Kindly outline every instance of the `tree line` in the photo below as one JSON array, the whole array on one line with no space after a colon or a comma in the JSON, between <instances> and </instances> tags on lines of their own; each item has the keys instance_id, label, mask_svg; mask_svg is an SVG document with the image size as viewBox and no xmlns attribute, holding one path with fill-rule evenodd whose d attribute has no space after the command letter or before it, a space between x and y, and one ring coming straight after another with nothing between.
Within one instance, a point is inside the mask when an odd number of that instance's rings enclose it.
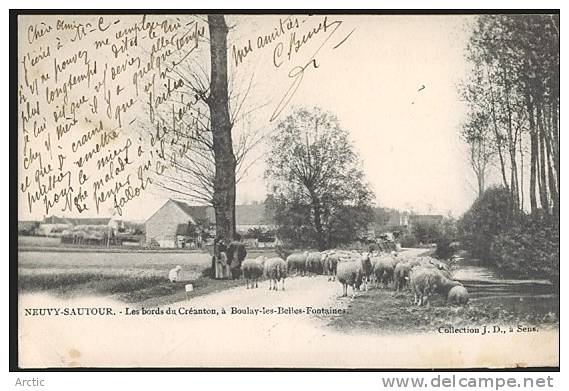
<instances>
[{"instance_id":1,"label":"tree line","mask_svg":"<svg viewBox=\"0 0 569 391\"><path fill-rule=\"evenodd\" d=\"M460 134L469 146L469 160L477 179L479 197L484 192L490 167L497 166L502 186L509 192L509 208L513 211L529 210L532 215L557 216L559 212L560 155L559 148L559 82L560 68L559 45L559 15L483 15L478 18L467 46L466 57L471 67L470 74L460 87L461 94L468 106L467 118Z\"/></svg>"}]
</instances>

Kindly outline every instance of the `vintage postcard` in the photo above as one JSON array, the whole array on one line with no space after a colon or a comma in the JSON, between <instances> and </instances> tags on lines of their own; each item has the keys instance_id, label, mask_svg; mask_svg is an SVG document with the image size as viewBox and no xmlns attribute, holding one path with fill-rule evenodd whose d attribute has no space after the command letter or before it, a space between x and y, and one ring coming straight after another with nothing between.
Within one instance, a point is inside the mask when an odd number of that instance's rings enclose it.
<instances>
[{"instance_id":1,"label":"vintage postcard","mask_svg":"<svg viewBox=\"0 0 569 391\"><path fill-rule=\"evenodd\" d=\"M10 159L18 162L18 255L10 261L17 272L18 368L503 368L559 366L560 17L558 13L523 12L503 14L462 12L393 14L341 12L326 14L302 11L228 14L104 11L14 12L17 29L17 58L10 58L16 80L18 144Z\"/></svg>"}]
</instances>

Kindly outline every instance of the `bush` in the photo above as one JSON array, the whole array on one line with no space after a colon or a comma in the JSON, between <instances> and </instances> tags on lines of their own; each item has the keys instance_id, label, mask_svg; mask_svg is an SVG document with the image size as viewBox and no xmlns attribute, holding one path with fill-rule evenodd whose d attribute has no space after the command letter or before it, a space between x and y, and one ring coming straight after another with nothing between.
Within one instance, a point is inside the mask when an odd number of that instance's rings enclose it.
<instances>
[{"instance_id":1,"label":"bush","mask_svg":"<svg viewBox=\"0 0 569 391\"><path fill-rule=\"evenodd\" d=\"M555 283L559 282L559 261L560 257L559 238L559 221L550 216L528 215L521 211L512 211L508 190L501 187L495 187L489 189L478 199L474 203L461 219L458 224L460 240L465 249L484 263L496 266L502 273L520 278L548 279Z\"/></svg>"},{"instance_id":2,"label":"bush","mask_svg":"<svg viewBox=\"0 0 569 391\"><path fill-rule=\"evenodd\" d=\"M402 234L400 238L400 243L402 247L416 247L418 243L416 236L412 233L408 232L403 234Z\"/></svg>"},{"instance_id":3,"label":"bush","mask_svg":"<svg viewBox=\"0 0 569 391\"><path fill-rule=\"evenodd\" d=\"M443 259L447 259L449 258L455 253L456 249L453 245L451 247L452 239L448 238L442 238L436 241L436 249L434 254L436 258Z\"/></svg>"},{"instance_id":4,"label":"bush","mask_svg":"<svg viewBox=\"0 0 569 391\"><path fill-rule=\"evenodd\" d=\"M491 245L494 238L501 233L506 231L511 227L514 215L511 211L509 191L502 187L494 187L486 190L481 197L476 200L468 211L463 216L458 223L458 235L463 246L475 257L479 258L486 263L491 263L492 259Z\"/></svg>"},{"instance_id":5,"label":"bush","mask_svg":"<svg viewBox=\"0 0 569 391\"><path fill-rule=\"evenodd\" d=\"M412 232L416 239L418 243L423 244L427 244L434 243L438 240L443 236L442 228L442 224L422 223L417 223L412 226Z\"/></svg>"},{"instance_id":6,"label":"bush","mask_svg":"<svg viewBox=\"0 0 569 391\"><path fill-rule=\"evenodd\" d=\"M559 242L559 225L556 223L524 216L520 222L507 231L497 235L492 242L492 248L493 259L498 268L504 273L526 278L548 279L554 283L559 284L560 251Z\"/></svg>"}]
</instances>

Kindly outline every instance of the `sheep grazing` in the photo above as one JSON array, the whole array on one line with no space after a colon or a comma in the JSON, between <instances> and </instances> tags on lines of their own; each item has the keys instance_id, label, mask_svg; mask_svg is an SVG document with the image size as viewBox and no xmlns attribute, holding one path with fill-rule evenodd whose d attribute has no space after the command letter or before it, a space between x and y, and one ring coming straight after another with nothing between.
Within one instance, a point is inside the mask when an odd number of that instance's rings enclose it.
<instances>
[{"instance_id":1,"label":"sheep grazing","mask_svg":"<svg viewBox=\"0 0 569 391\"><path fill-rule=\"evenodd\" d=\"M339 256L337 254L333 253L329 253L325 255L323 262L324 273L329 276L328 281L335 281L337 273L337 268L339 260Z\"/></svg>"},{"instance_id":2,"label":"sheep grazing","mask_svg":"<svg viewBox=\"0 0 569 391\"><path fill-rule=\"evenodd\" d=\"M277 285L278 281L282 280L282 290L285 290L285 279L287 276L287 263L281 258L277 257L275 258L271 258L266 260L264 264L264 274L269 280L269 290L277 290Z\"/></svg>"},{"instance_id":3,"label":"sheep grazing","mask_svg":"<svg viewBox=\"0 0 569 391\"><path fill-rule=\"evenodd\" d=\"M448 272L442 271L431 265L426 264L418 267L412 267L410 275L410 283L415 295L415 304L420 305L429 304L429 296L436 291L446 297L452 288L463 285L460 282L450 279Z\"/></svg>"},{"instance_id":4,"label":"sheep grazing","mask_svg":"<svg viewBox=\"0 0 569 391\"><path fill-rule=\"evenodd\" d=\"M180 276L181 270L182 269L180 265L177 265L177 266L169 271L169 278L170 282L177 282L180 280Z\"/></svg>"},{"instance_id":5,"label":"sheep grazing","mask_svg":"<svg viewBox=\"0 0 569 391\"><path fill-rule=\"evenodd\" d=\"M341 297L346 297L347 295L348 286L352 287L353 294L352 297L355 298L355 290L359 288L365 281L367 277L371 272L372 268L372 264L369 256L362 256L358 261L340 262L337 266L337 275L338 281L343 285L343 293Z\"/></svg>"},{"instance_id":6,"label":"sheep grazing","mask_svg":"<svg viewBox=\"0 0 569 391\"><path fill-rule=\"evenodd\" d=\"M439 270L441 269L438 270L445 278L450 279L452 280L451 275L451 273L447 270Z\"/></svg>"},{"instance_id":7,"label":"sheep grazing","mask_svg":"<svg viewBox=\"0 0 569 391\"><path fill-rule=\"evenodd\" d=\"M304 275L306 271L306 263L308 255L308 251L301 253L293 253L287 257L288 271L291 272L294 270L296 274Z\"/></svg>"},{"instance_id":8,"label":"sheep grazing","mask_svg":"<svg viewBox=\"0 0 569 391\"><path fill-rule=\"evenodd\" d=\"M402 262L403 260L397 256L396 252L393 256L393 253L392 255L389 259L391 264L394 270L397 265L398 264Z\"/></svg>"},{"instance_id":9,"label":"sheep grazing","mask_svg":"<svg viewBox=\"0 0 569 391\"><path fill-rule=\"evenodd\" d=\"M401 290L405 288L408 283L409 277L411 270L411 264L407 262L400 262L395 266L394 273L394 286L395 290Z\"/></svg>"},{"instance_id":10,"label":"sheep grazing","mask_svg":"<svg viewBox=\"0 0 569 391\"><path fill-rule=\"evenodd\" d=\"M443 297L447 298L448 294L448 293L453 287L463 285L459 282L452 279L448 277L448 272L439 270L436 271L439 273L439 278L440 278L436 288L437 292L441 294Z\"/></svg>"},{"instance_id":11,"label":"sheep grazing","mask_svg":"<svg viewBox=\"0 0 569 391\"><path fill-rule=\"evenodd\" d=\"M255 259L246 259L242 262L241 266L241 270L243 275L246 280L246 286L248 290L251 282L251 289L258 287L258 279L262 277L264 269L264 264L267 258L263 256L261 256Z\"/></svg>"},{"instance_id":12,"label":"sheep grazing","mask_svg":"<svg viewBox=\"0 0 569 391\"><path fill-rule=\"evenodd\" d=\"M431 258L425 257L425 258L419 258L420 264L412 267L415 268L425 268L434 270L438 271L441 276L446 279L452 280L450 271L447 270L446 264ZM445 294L446 297L446 291Z\"/></svg>"},{"instance_id":13,"label":"sheep grazing","mask_svg":"<svg viewBox=\"0 0 569 391\"><path fill-rule=\"evenodd\" d=\"M467 290L464 286L460 285L458 285L451 288L448 293L447 300L450 304L466 305L468 303L469 299L469 295Z\"/></svg>"},{"instance_id":14,"label":"sheep grazing","mask_svg":"<svg viewBox=\"0 0 569 391\"><path fill-rule=\"evenodd\" d=\"M391 259L386 257L378 257L372 258L373 270L373 275L378 285L381 282L386 287L393 279L394 272L394 268Z\"/></svg>"},{"instance_id":15,"label":"sheep grazing","mask_svg":"<svg viewBox=\"0 0 569 391\"><path fill-rule=\"evenodd\" d=\"M424 263L420 258L416 258L414 259L408 260L407 262L410 266L412 268L419 267L425 264Z\"/></svg>"},{"instance_id":16,"label":"sheep grazing","mask_svg":"<svg viewBox=\"0 0 569 391\"><path fill-rule=\"evenodd\" d=\"M410 284L414 294L414 304L421 306L426 304L429 305L429 297L436 289L441 278L441 274L435 268L415 267L411 269L410 278Z\"/></svg>"},{"instance_id":17,"label":"sheep grazing","mask_svg":"<svg viewBox=\"0 0 569 391\"><path fill-rule=\"evenodd\" d=\"M323 269L322 266L322 261L323 255L319 252L313 252L309 253L306 259L306 270L309 276L319 274L321 274Z\"/></svg>"}]
</instances>

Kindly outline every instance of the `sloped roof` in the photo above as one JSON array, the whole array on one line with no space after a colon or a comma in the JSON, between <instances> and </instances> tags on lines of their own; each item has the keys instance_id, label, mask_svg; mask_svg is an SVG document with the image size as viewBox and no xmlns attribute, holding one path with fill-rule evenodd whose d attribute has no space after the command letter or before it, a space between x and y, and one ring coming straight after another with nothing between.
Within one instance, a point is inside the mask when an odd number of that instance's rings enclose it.
<instances>
[{"instance_id":1,"label":"sloped roof","mask_svg":"<svg viewBox=\"0 0 569 391\"><path fill-rule=\"evenodd\" d=\"M258 204L246 205L236 205L236 225L263 225L270 224L273 222L265 221L265 206L263 202ZM174 203L189 217L193 219L206 219L213 223L215 220L215 214L212 206L190 205L183 201L170 199L169 201Z\"/></svg>"},{"instance_id":2,"label":"sloped roof","mask_svg":"<svg viewBox=\"0 0 569 391\"><path fill-rule=\"evenodd\" d=\"M184 213L190 217L200 218L200 215L205 214L205 206L192 206L182 201L174 200L169 200L172 202L176 204Z\"/></svg>"}]
</instances>

